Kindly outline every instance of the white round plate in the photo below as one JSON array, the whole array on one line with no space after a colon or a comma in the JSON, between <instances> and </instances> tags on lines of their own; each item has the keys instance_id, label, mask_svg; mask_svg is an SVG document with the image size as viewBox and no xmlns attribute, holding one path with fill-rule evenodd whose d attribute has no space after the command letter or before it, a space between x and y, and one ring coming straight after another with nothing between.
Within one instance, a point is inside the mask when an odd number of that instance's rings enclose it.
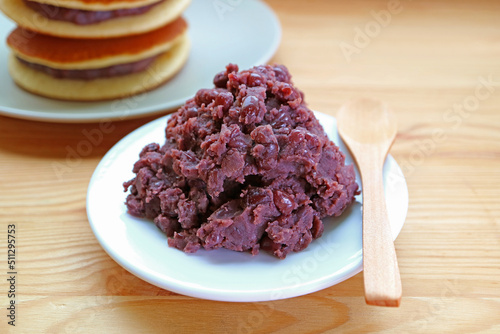
<instances>
[{"instance_id":1,"label":"white round plate","mask_svg":"<svg viewBox=\"0 0 500 334\"><path fill-rule=\"evenodd\" d=\"M236 63L243 69L263 64L269 61L279 46L281 31L278 19L269 7L261 1L254 0L238 1L217 1L193 0L184 15L189 25L189 32L192 48L190 56L184 68L172 79L164 85L155 90L120 100L97 102L77 102L59 101L33 95L17 87L8 74L7 61L9 50L5 43L8 34L14 29L15 25L0 13L0 78L2 85L0 92L0 114L32 120L59 122L85 122L105 120L120 120L148 115L179 107L200 88L211 86L214 75L223 70L228 63Z\"/></svg>"},{"instance_id":2,"label":"white round plate","mask_svg":"<svg viewBox=\"0 0 500 334\"><path fill-rule=\"evenodd\" d=\"M253 302L274 300L298 296L317 291L336 284L353 276L362 270L362 239L361 196L357 197L356 202L339 218L325 219L325 230L322 237L313 241L303 252L291 253L282 261L262 251L254 257L249 253L242 253L221 249L210 251L200 250L194 254L188 254L167 245L167 237L149 220L135 218L126 213L125 203L126 195L121 184L135 176L131 171L133 165L138 159L138 154L145 145L154 142L161 144L165 142L165 129L168 115L141 127L125 137L108 152L97 167L90 181L87 197L87 212L91 227L97 239L108 254L123 267L133 274L152 284L177 293L200 298L223 301ZM406 182L401 170L393 158L388 156L384 168L384 184L388 211L394 240L404 224L408 207L408 192ZM346 156L347 163L352 163L352 159L336 132L336 120L331 116L315 113L331 140L338 144Z\"/></svg>"}]
</instances>

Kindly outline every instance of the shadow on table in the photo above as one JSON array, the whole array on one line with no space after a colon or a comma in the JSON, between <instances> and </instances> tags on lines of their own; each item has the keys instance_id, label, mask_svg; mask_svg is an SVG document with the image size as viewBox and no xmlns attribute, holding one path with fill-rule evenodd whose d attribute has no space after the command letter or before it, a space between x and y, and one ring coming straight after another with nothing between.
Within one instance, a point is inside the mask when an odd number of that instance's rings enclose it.
<instances>
[{"instance_id":1,"label":"shadow on table","mask_svg":"<svg viewBox=\"0 0 500 334\"><path fill-rule=\"evenodd\" d=\"M60 123L40 122L0 116L0 150L13 153L48 158L64 158L75 154L81 158L102 156L118 141L133 130L161 116L156 115L147 117L123 121L105 121L97 123Z\"/></svg>"}]
</instances>

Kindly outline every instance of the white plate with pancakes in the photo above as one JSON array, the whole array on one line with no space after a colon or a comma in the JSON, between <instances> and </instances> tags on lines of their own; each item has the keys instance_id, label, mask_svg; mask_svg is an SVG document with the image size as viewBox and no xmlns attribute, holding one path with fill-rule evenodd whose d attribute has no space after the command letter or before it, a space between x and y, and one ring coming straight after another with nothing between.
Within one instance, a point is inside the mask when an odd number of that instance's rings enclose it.
<instances>
[{"instance_id":1,"label":"white plate with pancakes","mask_svg":"<svg viewBox=\"0 0 500 334\"><path fill-rule=\"evenodd\" d=\"M64 122L83 122L119 120L161 113L179 107L200 88L210 86L215 73L223 70L228 63L236 63L243 69L268 62L279 46L281 31L278 19L269 7L261 1L214 1L193 0L183 15L188 24L187 34L191 45L184 65L177 74L160 87L128 97L97 102L79 102L51 99L27 92L14 83L8 71L8 63L13 61L9 49L5 43L7 37L16 26L4 15L0 13L0 77L2 81L2 88L0 92L0 114L14 117L41 121ZM18 76L16 81L22 86L44 87L49 84L45 81L35 82L36 79L21 71L15 70ZM99 87L93 89L97 92L102 91L109 85L103 84ZM124 81L123 86L134 80ZM5 1L22 1L20 0L1 0Z\"/></svg>"},{"instance_id":2,"label":"white plate with pancakes","mask_svg":"<svg viewBox=\"0 0 500 334\"><path fill-rule=\"evenodd\" d=\"M125 201L127 195L121 184L134 176L131 170L142 148L152 142L164 143L168 115L147 124L128 135L115 145L103 158L93 174L87 193L87 213L92 230L103 248L116 262L133 274L150 283L173 292L204 299L237 302L252 302L277 300L299 296L321 290L339 283L362 271L362 195L357 196L355 201L340 217L324 219L325 229L322 237L315 240L303 251L289 254L285 259L281 260L263 251L254 256L247 252L236 252L225 249L207 251L202 249L192 255L168 246L166 235L151 221L134 217L128 214ZM394 240L398 236L404 224L408 208L408 190L404 175L394 158L388 155L384 167L384 187L389 218ZM328 136L346 154L346 164L354 163L352 157L338 135L334 117L320 113L315 114ZM357 183L361 185L359 174L356 168Z\"/></svg>"}]
</instances>

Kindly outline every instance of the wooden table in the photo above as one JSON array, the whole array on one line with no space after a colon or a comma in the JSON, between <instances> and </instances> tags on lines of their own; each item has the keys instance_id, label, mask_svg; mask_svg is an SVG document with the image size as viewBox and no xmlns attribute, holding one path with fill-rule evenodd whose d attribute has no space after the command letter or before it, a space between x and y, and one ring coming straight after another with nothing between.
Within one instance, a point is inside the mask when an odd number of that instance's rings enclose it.
<instances>
[{"instance_id":1,"label":"wooden table","mask_svg":"<svg viewBox=\"0 0 500 334\"><path fill-rule=\"evenodd\" d=\"M8 328L17 333L315 333L336 330L347 333L373 332L414 333L500 332L500 1L386 1L325 1L269 0L284 26L282 43L272 62L288 65L298 87L302 89L311 108L334 115L342 103L353 97L370 96L386 100L397 114L400 131L391 152L403 169L409 187L410 205L405 225L395 243L401 271L403 294L401 308L389 309L365 305L361 274L330 288L304 296L277 302L231 303L201 300L172 293L149 284L125 271L103 251L90 229L85 210L86 189L93 170L108 149L126 134L156 117L112 123L112 130L84 158L68 160L68 150L75 149L87 130L98 129L99 124L52 124L0 117L0 211L2 255L0 333ZM7 325L6 241L8 224L16 224L17 274L16 284L17 314L15 331ZM56 169L58 163L70 167L61 171Z\"/></svg>"}]
</instances>

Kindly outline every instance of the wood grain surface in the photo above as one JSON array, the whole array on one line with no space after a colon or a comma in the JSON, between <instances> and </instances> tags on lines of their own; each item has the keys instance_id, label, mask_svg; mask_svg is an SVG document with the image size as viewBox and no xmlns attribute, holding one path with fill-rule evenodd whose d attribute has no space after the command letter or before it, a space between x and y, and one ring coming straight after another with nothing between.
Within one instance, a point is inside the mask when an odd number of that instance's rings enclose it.
<instances>
[{"instance_id":1,"label":"wood grain surface","mask_svg":"<svg viewBox=\"0 0 500 334\"><path fill-rule=\"evenodd\" d=\"M373 97L386 101L396 113L399 131L391 152L404 171L409 188L410 204L406 222L395 244L403 287L401 307L389 309L364 305L362 273L335 286L304 296L280 301L256 303L224 303L190 298L157 288L126 272L103 251L90 229L85 210L86 190L93 171L107 150L121 138L153 117L112 123L98 145L94 145L84 156L74 158L67 152L77 149L88 131L100 128L98 123L74 124L45 123L0 117L0 264L0 332L23 333L356 333L380 332L401 333L500 333L500 1L337 1L269 0L268 4L275 10L283 26L282 43L272 62L288 66L298 87L303 90L310 108L334 115L343 103L354 97ZM8 224L15 224L17 241L16 328L7 324L8 291L6 253Z\"/></svg>"}]
</instances>

